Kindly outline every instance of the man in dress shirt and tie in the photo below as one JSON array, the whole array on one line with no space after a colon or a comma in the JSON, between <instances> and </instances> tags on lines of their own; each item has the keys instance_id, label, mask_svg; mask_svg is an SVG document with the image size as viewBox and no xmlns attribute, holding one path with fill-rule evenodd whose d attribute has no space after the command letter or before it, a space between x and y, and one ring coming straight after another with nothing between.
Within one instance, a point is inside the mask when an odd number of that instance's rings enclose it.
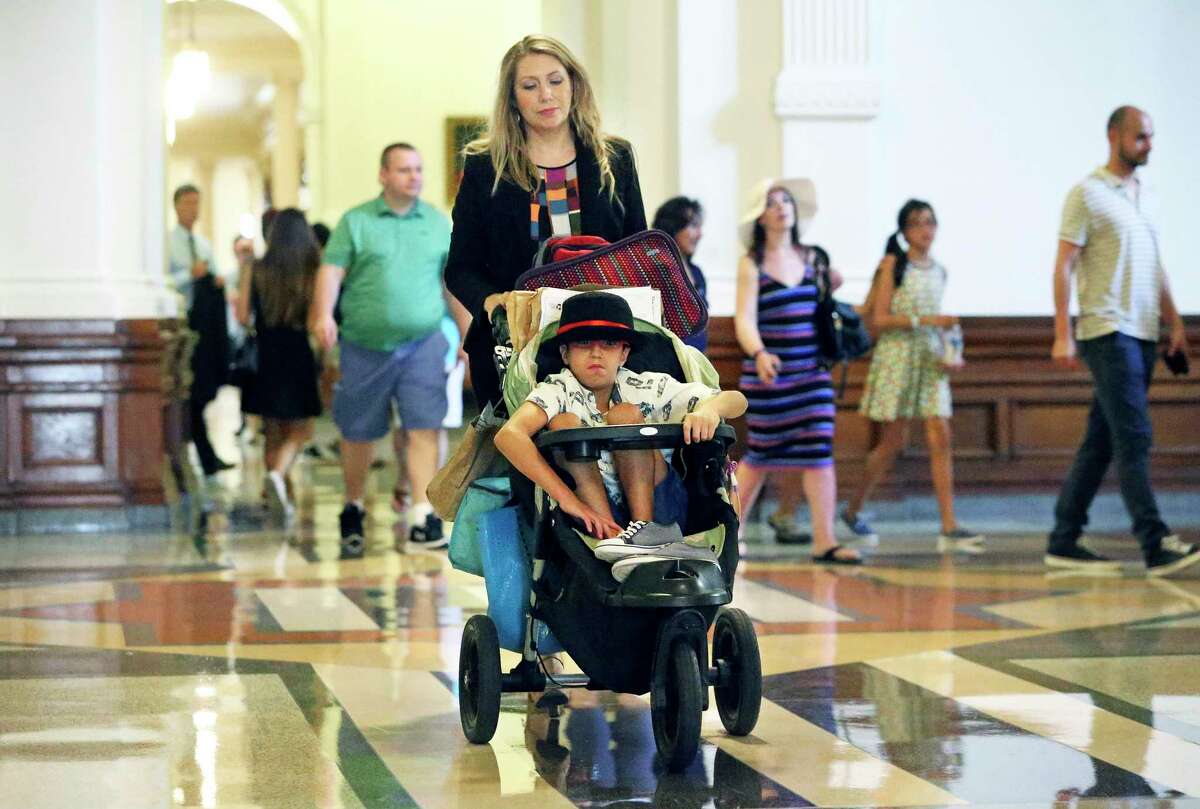
<instances>
[{"instance_id":1,"label":"man in dress shirt and tie","mask_svg":"<svg viewBox=\"0 0 1200 809\"><path fill-rule=\"evenodd\" d=\"M173 198L178 224L171 232L169 242L169 275L176 288L184 297L188 310L188 327L200 335L192 356L193 381L189 406L192 440L196 447L205 477L233 467L217 456L209 440L204 418L204 409L215 397L218 389L225 381L229 362L226 307L222 279L215 271L211 246L194 228L199 215L200 191L194 186L186 183L175 190Z\"/></svg>"}]
</instances>

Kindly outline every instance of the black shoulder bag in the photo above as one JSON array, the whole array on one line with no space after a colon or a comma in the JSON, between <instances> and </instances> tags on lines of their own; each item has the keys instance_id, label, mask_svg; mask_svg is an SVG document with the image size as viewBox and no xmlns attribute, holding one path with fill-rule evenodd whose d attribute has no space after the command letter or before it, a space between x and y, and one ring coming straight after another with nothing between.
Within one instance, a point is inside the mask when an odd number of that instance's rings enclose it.
<instances>
[{"instance_id":1,"label":"black shoulder bag","mask_svg":"<svg viewBox=\"0 0 1200 809\"><path fill-rule=\"evenodd\" d=\"M235 348L230 362L229 373L229 384L242 390L245 395L255 383L259 372L259 349L256 328L259 317L257 291L251 282L251 315L242 340Z\"/></svg>"},{"instance_id":2,"label":"black shoulder bag","mask_svg":"<svg viewBox=\"0 0 1200 809\"><path fill-rule=\"evenodd\" d=\"M843 366L839 386L838 399L844 396L849 362L864 355L871 349L872 341L868 331L859 313L851 305L834 299L828 265L817 268L816 275L818 295L814 317L814 323L819 356L822 364L828 369L839 363Z\"/></svg>"}]
</instances>

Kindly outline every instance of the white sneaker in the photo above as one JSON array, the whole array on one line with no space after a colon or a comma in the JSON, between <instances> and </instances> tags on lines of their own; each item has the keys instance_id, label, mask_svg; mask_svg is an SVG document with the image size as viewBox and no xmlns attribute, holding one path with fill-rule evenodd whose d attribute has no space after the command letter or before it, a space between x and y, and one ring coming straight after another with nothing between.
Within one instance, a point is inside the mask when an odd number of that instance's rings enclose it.
<instances>
[{"instance_id":1,"label":"white sneaker","mask_svg":"<svg viewBox=\"0 0 1200 809\"><path fill-rule=\"evenodd\" d=\"M942 532L939 536L937 542L937 548L939 552L954 551L970 554L980 554L984 552L983 543L986 536L960 527L956 528L948 532Z\"/></svg>"},{"instance_id":2,"label":"white sneaker","mask_svg":"<svg viewBox=\"0 0 1200 809\"><path fill-rule=\"evenodd\" d=\"M654 553L646 555L630 556L619 560L612 565L612 576L619 582L625 582L635 567L653 562L678 561L684 557ZM717 566L716 558L713 554L702 549L697 549L687 546L700 553L690 558L697 561L707 561ZM699 555L707 552L707 556Z\"/></svg>"},{"instance_id":3,"label":"white sneaker","mask_svg":"<svg viewBox=\"0 0 1200 809\"><path fill-rule=\"evenodd\" d=\"M683 536L678 524L673 523L668 525L642 521L632 521L618 536L600 541L594 549L594 555L602 561L611 562L628 557L653 553L664 546L683 542Z\"/></svg>"}]
</instances>

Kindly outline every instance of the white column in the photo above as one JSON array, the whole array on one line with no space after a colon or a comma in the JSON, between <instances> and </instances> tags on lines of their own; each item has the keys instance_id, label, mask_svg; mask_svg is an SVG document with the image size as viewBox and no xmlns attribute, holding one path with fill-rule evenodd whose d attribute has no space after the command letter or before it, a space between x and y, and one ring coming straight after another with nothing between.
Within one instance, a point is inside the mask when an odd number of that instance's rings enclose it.
<instances>
[{"instance_id":1,"label":"white column","mask_svg":"<svg viewBox=\"0 0 1200 809\"><path fill-rule=\"evenodd\" d=\"M274 141L271 158L272 180L272 202L276 209L298 206L300 181L300 130L298 118L299 102L299 92L298 83L290 78L277 81L272 113Z\"/></svg>"},{"instance_id":2,"label":"white column","mask_svg":"<svg viewBox=\"0 0 1200 809\"><path fill-rule=\"evenodd\" d=\"M823 244L831 253L834 263L851 281L844 294L851 301L862 295L882 248L871 220L873 179L876 164L873 121L883 103L883 88L872 47L873 17L871 0L783 0L784 67L775 84L775 109L783 124L783 174L810 177L816 183L819 211L805 239Z\"/></svg>"},{"instance_id":3,"label":"white column","mask_svg":"<svg viewBox=\"0 0 1200 809\"><path fill-rule=\"evenodd\" d=\"M194 230L208 240L215 252L219 249L215 242L216 231L214 214L216 193L214 181L216 166L216 159L206 155L195 162L195 182L200 191L199 217Z\"/></svg>"},{"instance_id":4,"label":"white column","mask_svg":"<svg viewBox=\"0 0 1200 809\"><path fill-rule=\"evenodd\" d=\"M321 221L324 209L325 192L324 171L324 140L319 101L314 90L310 89L318 83L313 78L301 83L301 108L299 116L304 150L304 178L307 191L306 198L301 200L302 205L310 215L311 221Z\"/></svg>"},{"instance_id":5,"label":"white column","mask_svg":"<svg viewBox=\"0 0 1200 809\"><path fill-rule=\"evenodd\" d=\"M738 54L738 4L716 0L688 0L685 13L678 13L678 167L680 192L700 200L705 207L705 230L695 260L706 274L711 315L731 315L734 311L736 266L744 250L737 242L736 227L744 187L752 181L739 175L739 142L729 136L729 127L715 124L728 119L727 111L736 107L740 93Z\"/></svg>"},{"instance_id":6,"label":"white column","mask_svg":"<svg viewBox=\"0 0 1200 809\"><path fill-rule=\"evenodd\" d=\"M0 242L6 246L5 268L0 275L0 318L132 319L161 317L175 314L175 298L166 285L164 260L162 87L163 7L161 0L43 0L6 6L0 37L0 97L4 97L6 125L0 128Z\"/></svg>"}]
</instances>

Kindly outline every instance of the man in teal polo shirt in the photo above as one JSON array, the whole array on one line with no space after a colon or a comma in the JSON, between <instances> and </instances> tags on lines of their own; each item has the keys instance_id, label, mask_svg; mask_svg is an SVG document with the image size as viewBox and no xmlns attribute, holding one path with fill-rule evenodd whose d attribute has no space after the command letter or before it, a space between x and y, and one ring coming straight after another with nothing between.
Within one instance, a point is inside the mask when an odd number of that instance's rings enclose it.
<instances>
[{"instance_id":1,"label":"man in teal polo shirt","mask_svg":"<svg viewBox=\"0 0 1200 809\"><path fill-rule=\"evenodd\" d=\"M423 184L421 157L412 145L397 142L383 149L379 178L381 195L348 211L339 222L325 250L310 315L310 329L325 350L339 344L341 375L334 394L333 417L342 435L342 459L346 504L339 517L342 542L351 548L362 547L365 489L375 441L389 433L392 407L397 408L406 435L404 464L413 501L406 518L420 535L442 542L441 525L425 495L438 463L437 434L447 410L445 356L449 347L439 325L448 308L442 277L451 232L447 217L419 199ZM340 314L340 326L334 315L335 302Z\"/></svg>"}]
</instances>

